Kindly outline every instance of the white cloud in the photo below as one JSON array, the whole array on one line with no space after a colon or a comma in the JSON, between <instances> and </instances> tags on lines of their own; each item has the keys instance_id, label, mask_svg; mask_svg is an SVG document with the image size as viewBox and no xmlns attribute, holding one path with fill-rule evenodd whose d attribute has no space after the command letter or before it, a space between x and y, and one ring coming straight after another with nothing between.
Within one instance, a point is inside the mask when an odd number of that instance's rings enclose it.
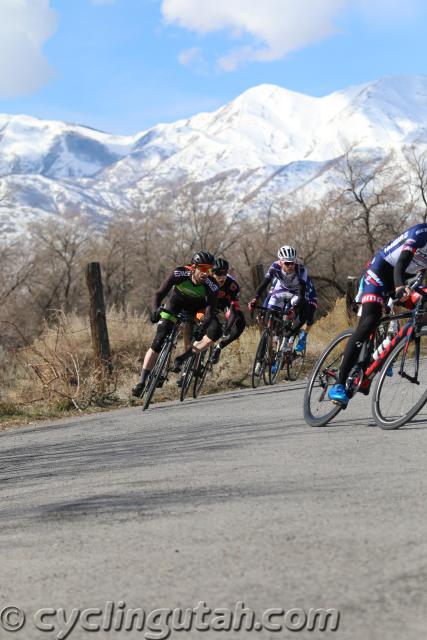
<instances>
[{"instance_id":1,"label":"white cloud","mask_svg":"<svg viewBox=\"0 0 427 640\"><path fill-rule=\"evenodd\" d=\"M190 67L193 71L201 75L208 73L208 64L206 60L200 47L193 47L182 51L178 56L178 60L182 65Z\"/></svg>"},{"instance_id":2,"label":"white cloud","mask_svg":"<svg viewBox=\"0 0 427 640\"><path fill-rule=\"evenodd\" d=\"M228 30L234 40L246 36L245 45L232 49L219 58L218 62L223 69L229 71L248 61L259 61L266 62L281 59L290 52L314 43L338 31L333 21L343 8L352 8L372 16L373 10L378 17L384 12L383 21L389 20L391 13L385 8L391 4L393 17L408 16L408 12L420 4L421 0L205 0L201 11L201 0L162 0L162 14L167 24L174 24L202 35L221 30ZM248 35L252 41L247 45Z\"/></svg>"},{"instance_id":3,"label":"white cloud","mask_svg":"<svg viewBox=\"0 0 427 640\"><path fill-rule=\"evenodd\" d=\"M162 7L163 15L167 23L174 23L189 30L202 34L224 29L229 29L235 38L244 35L251 35L254 43L232 50L218 61L225 70L233 69L243 62L248 60L269 61L280 59L291 51L305 46L334 32L333 18L339 9L343 7L349 0L273 0L203 0L203 11L200 10L200 0L163 0Z\"/></svg>"},{"instance_id":4,"label":"white cloud","mask_svg":"<svg viewBox=\"0 0 427 640\"><path fill-rule=\"evenodd\" d=\"M187 49L181 52L178 57L179 62L183 65L189 65L194 62L200 60L201 52L200 47L192 47L194 48Z\"/></svg>"},{"instance_id":5,"label":"white cloud","mask_svg":"<svg viewBox=\"0 0 427 640\"><path fill-rule=\"evenodd\" d=\"M0 97L11 97L33 93L46 83L52 74L52 70L42 51L43 44L55 33L57 22L56 15L49 5L49 0L0 0Z\"/></svg>"}]
</instances>

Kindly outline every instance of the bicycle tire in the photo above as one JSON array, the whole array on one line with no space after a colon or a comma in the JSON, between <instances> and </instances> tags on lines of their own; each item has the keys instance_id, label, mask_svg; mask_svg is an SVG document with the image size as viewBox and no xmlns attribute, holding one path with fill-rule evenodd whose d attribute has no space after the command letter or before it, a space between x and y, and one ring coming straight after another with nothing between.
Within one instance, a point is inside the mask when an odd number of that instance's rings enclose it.
<instances>
[{"instance_id":1,"label":"bicycle tire","mask_svg":"<svg viewBox=\"0 0 427 640\"><path fill-rule=\"evenodd\" d=\"M199 365L195 374L194 379L193 394L193 398L196 399L199 395L205 381L207 373L212 371L213 367L212 363L210 361L211 356L213 351L213 347L211 345L209 352L205 351L201 354ZM200 375L201 366L203 368ZM208 357L206 358L207 353L208 353Z\"/></svg>"},{"instance_id":2,"label":"bicycle tire","mask_svg":"<svg viewBox=\"0 0 427 640\"><path fill-rule=\"evenodd\" d=\"M306 348L304 348L303 351L297 353L294 348L289 354L286 361L287 375L287 379L291 381L296 381L300 376L304 366L306 355Z\"/></svg>"},{"instance_id":3,"label":"bicycle tire","mask_svg":"<svg viewBox=\"0 0 427 640\"><path fill-rule=\"evenodd\" d=\"M269 333L268 329L264 329L259 341L255 357L252 369L252 388L256 389L259 385L262 377L263 377L265 383L266 356L268 349L268 341ZM258 372L256 372L257 366L258 362L260 364Z\"/></svg>"},{"instance_id":4,"label":"bicycle tire","mask_svg":"<svg viewBox=\"0 0 427 640\"><path fill-rule=\"evenodd\" d=\"M267 366L268 374L268 382L271 386L276 382L283 365L284 353L280 349L280 347L282 340L280 336L278 339L277 349L272 349L272 355L269 359L268 368ZM274 364L276 367L275 371L273 371Z\"/></svg>"},{"instance_id":5,"label":"bicycle tire","mask_svg":"<svg viewBox=\"0 0 427 640\"><path fill-rule=\"evenodd\" d=\"M324 426L338 414L342 409L339 405L335 405L328 399L327 392L330 384L336 384L338 372L342 361L343 352L348 340L354 333L354 329L349 328L337 335L324 351L313 368L304 395L304 419L311 427L320 427ZM324 407L327 412L321 416L315 414L315 410L316 406L320 409ZM320 388L320 395L317 394Z\"/></svg>"},{"instance_id":6,"label":"bicycle tire","mask_svg":"<svg viewBox=\"0 0 427 640\"><path fill-rule=\"evenodd\" d=\"M183 402L187 394L192 382L195 370L198 365L197 363L200 358L201 353L194 353L185 361L182 374L182 384L180 394L180 401Z\"/></svg>"},{"instance_id":7,"label":"bicycle tire","mask_svg":"<svg viewBox=\"0 0 427 640\"><path fill-rule=\"evenodd\" d=\"M142 410L145 411L149 406L158 383L159 379L162 374L163 370L167 368L173 344L171 340L168 340L163 346L151 373L150 373L145 392L143 397L145 398Z\"/></svg>"},{"instance_id":8,"label":"bicycle tire","mask_svg":"<svg viewBox=\"0 0 427 640\"><path fill-rule=\"evenodd\" d=\"M266 353L265 366L263 370L263 379L265 385L270 385L270 369L272 365L272 336L269 330L267 336L267 348Z\"/></svg>"},{"instance_id":9,"label":"bicycle tire","mask_svg":"<svg viewBox=\"0 0 427 640\"><path fill-rule=\"evenodd\" d=\"M427 327L417 332L415 339L411 337L404 364L404 372L410 376L415 372L414 368L416 363L415 353L411 352L411 343L415 345L415 340L419 338L420 351L419 356L419 384L416 384L400 374L400 356L407 341L403 339L398 342L390 353L374 383L372 401L372 414L377 425L384 430L393 430L399 428L411 420L423 407L427 401ZM388 375L391 371L392 375Z\"/></svg>"}]
</instances>

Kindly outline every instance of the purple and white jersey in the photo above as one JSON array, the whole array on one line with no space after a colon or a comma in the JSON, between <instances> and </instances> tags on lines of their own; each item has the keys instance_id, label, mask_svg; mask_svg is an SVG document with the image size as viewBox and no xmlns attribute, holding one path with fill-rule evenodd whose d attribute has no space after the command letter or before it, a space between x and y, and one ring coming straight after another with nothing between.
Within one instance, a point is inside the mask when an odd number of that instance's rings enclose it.
<instances>
[{"instance_id":1,"label":"purple and white jersey","mask_svg":"<svg viewBox=\"0 0 427 640\"><path fill-rule=\"evenodd\" d=\"M274 262L268 270L265 277L271 279L273 283L270 293L287 291L296 295L299 293L300 282L302 281L307 282L307 271L303 265L296 263L295 269L289 273L284 273L279 262Z\"/></svg>"},{"instance_id":2,"label":"purple and white jersey","mask_svg":"<svg viewBox=\"0 0 427 640\"><path fill-rule=\"evenodd\" d=\"M374 268L376 263L383 260L394 267L398 260L402 251L408 250L412 252L413 258L405 270L408 273L414 274L419 271L427 268L427 224L423 223L412 226L408 229L397 238L380 250L376 255L371 264Z\"/></svg>"}]
</instances>

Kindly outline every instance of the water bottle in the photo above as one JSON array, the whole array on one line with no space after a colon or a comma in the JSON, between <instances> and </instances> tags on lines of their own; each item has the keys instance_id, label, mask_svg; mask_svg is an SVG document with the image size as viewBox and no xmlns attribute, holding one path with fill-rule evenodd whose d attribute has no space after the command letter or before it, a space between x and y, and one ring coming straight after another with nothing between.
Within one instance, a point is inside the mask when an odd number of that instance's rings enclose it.
<instances>
[{"instance_id":1,"label":"water bottle","mask_svg":"<svg viewBox=\"0 0 427 640\"><path fill-rule=\"evenodd\" d=\"M399 329L398 322L397 320L391 320L389 326L388 331L388 335L389 337L393 337L397 334Z\"/></svg>"},{"instance_id":2,"label":"water bottle","mask_svg":"<svg viewBox=\"0 0 427 640\"><path fill-rule=\"evenodd\" d=\"M391 343L391 339L388 335L384 340L374 352L373 355L373 359L376 360L379 358Z\"/></svg>"},{"instance_id":3,"label":"water bottle","mask_svg":"<svg viewBox=\"0 0 427 640\"><path fill-rule=\"evenodd\" d=\"M280 351L285 351L287 344L288 341L286 337L283 337L280 346Z\"/></svg>"}]
</instances>

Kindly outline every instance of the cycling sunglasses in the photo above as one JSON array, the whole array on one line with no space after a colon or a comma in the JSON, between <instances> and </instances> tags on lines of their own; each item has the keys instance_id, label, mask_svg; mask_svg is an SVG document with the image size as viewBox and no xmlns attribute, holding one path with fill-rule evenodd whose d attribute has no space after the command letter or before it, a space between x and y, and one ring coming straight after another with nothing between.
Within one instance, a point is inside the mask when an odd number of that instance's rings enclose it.
<instances>
[{"instance_id":1,"label":"cycling sunglasses","mask_svg":"<svg viewBox=\"0 0 427 640\"><path fill-rule=\"evenodd\" d=\"M227 270L215 270L214 268L214 274L218 276L223 277L227 275Z\"/></svg>"},{"instance_id":2,"label":"cycling sunglasses","mask_svg":"<svg viewBox=\"0 0 427 640\"><path fill-rule=\"evenodd\" d=\"M280 262L286 266L291 266L295 265L295 261L289 261L281 260L282 261Z\"/></svg>"},{"instance_id":3,"label":"cycling sunglasses","mask_svg":"<svg viewBox=\"0 0 427 640\"><path fill-rule=\"evenodd\" d=\"M204 273L212 273L213 271L213 266L208 264L196 264L195 263L194 268Z\"/></svg>"}]
</instances>

